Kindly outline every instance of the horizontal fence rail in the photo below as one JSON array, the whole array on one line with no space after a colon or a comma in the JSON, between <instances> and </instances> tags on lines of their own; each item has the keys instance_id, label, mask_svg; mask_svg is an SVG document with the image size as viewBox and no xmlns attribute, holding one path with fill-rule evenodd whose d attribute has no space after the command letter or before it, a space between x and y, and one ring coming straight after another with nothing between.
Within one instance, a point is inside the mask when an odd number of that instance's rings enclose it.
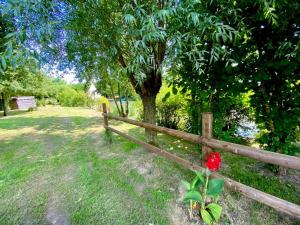
<instances>
[{"instance_id":1,"label":"horizontal fence rail","mask_svg":"<svg viewBox=\"0 0 300 225\"><path fill-rule=\"evenodd\" d=\"M252 199L262 203L271 207L278 211L283 212L292 216L300 219L300 206L295 204L271 195L269 194L235 181L215 173L211 175L216 178L223 178L225 182L225 186L230 189L234 191L239 192L245 196ZM139 140L115 129L110 127L104 127L107 129L124 137L125 138L130 140L142 146L152 152L177 163L190 170L195 170L204 172L205 169L186 160L159 148L145 142Z\"/></svg>"},{"instance_id":2,"label":"horizontal fence rail","mask_svg":"<svg viewBox=\"0 0 300 225\"><path fill-rule=\"evenodd\" d=\"M193 134L158 126L151 124L133 120L126 118L111 115L106 113L106 107L103 106L104 125L105 129L109 130L144 147L146 149L154 153L177 163L190 170L199 170L204 171L205 169L171 153L160 148L152 145L128 135L113 128L108 126L108 118L124 122L162 133L185 140L190 142L224 150L236 154L249 157L261 161L293 169L300 169L300 159L296 157L270 152L228 142L218 140L211 138L206 138ZM226 187L234 191L239 192L245 196L269 206L278 211L283 212L296 218L300 219L300 206L251 187L215 173L211 176L224 179Z\"/></svg>"},{"instance_id":3,"label":"horizontal fence rail","mask_svg":"<svg viewBox=\"0 0 300 225\"><path fill-rule=\"evenodd\" d=\"M198 135L192 134L185 132L163 127L143 122L133 120L126 118L115 116L105 113L103 113L104 116L112 119L125 122L148 129L182 139L191 142L199 144L206 145L210 147L220 149L226 151L258 160L264 162L288 168L300 170L300 158L292 156L280 154L280 153L271 152L255 148L218 140L214 139L210 139L204 138Z\"/></svg>"}]
</instances>

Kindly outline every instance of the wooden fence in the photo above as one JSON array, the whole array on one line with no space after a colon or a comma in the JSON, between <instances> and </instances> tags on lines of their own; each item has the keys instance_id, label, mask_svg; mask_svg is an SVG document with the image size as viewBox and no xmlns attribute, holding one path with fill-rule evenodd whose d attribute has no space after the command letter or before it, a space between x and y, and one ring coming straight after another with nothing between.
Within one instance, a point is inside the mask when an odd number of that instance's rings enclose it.
<instances>
[{"instance_id":1,"label":"wooden fence","mask_svg":"<svg viewBox=\"0 0 300 225\"><path fill-rule=\"evenodd\" d=\"M182 139L193 143L202 144L202 158L205 159L208 154L212 151L212 148L216 148L225 151L255 159L264 162L287 168L300 170L300 158L267 151L228 142L217 140L212 138L212 113L204 113L202 116L202 136L189 133L168 128L162 127L147 123L133 120L126 118L111 115L107 113L106 107L103 103L104 128L118 134L142 146L150 151L177 163L191 170L199 170L204 171L203 167L194 164L167 151L130 136L111 127L109 127L108 119L112 119L125 122L131 124ZM213 177L223 178L225 182L225 187L238 192L248 197L271 207L278 211L285 213L296 218L300 219L300 206L295 204L271 195L228 178L215 173L214 172Z\"/></svg>"}]
</instances>

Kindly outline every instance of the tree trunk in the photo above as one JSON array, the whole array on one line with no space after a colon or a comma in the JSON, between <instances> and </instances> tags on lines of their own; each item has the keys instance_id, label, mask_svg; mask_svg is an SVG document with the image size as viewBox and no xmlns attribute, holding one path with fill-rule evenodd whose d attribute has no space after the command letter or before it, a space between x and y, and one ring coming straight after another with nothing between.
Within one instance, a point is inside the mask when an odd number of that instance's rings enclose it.
<instances>
[{"instance_id":1,"label":"tree trunk","mask_svg":"<svg viewBox=\"0 0 300 225\"><path fill-rule=\"evenodd\" d=\"M198 115L196 103L196 95L194 90L192 87L191 94L191 106L190 104L191 112L191 133L196 134L198 134L197 124L198 120Z\"/></svg>"},{"instance_id":2,"label":"tree trunk","mask_svg":"<svg viewBox=\"0 0 300 225\"><path fill-rule=\"evenodd\" d=\"M156 122L156 95L151 95L153 96L141 96L143 105L143 120L148 123L155 124ZM157 133L151 130L147 129L145 129L145 133L147 142L156 145L157 143Z\"/></svg>"},{"instance_id":3,"label":"tree trunk","mask_svg":"<svg viewBox=\"0 0 300 225\"><path fill-rule=\"evenodd\" d=\"M2 105L3 103L3 107L4 113L3 111L3 116L8 116L8 100L5 94L3 93L1 93L1 94L3 100Z\"/></svg>"},{"instance_id":4,"label":"tree trunk","mask_svg":"<svg viewBox=\"0 0 300 225\"><path fill-rule=\"evenodd\" d=\"M4 98L4 93L1 93L1 97L2 101L1 101L3 112L5 107Z\"/></svg>"},{"instance_id":5,"label":"tree trunk","mask_svg":"<svg viewBox=\"0 0 300 225\"><path fill-rule=\"evenodd\" d=\"M129 81L130 81L136 92L141 97L143 105L144 116L143 117L144 122L155 124L156 120L156 104L155 102L157 94L159 91L162 84L162 76L161 74L162 62L164 58L166 43L159 42L158 47L153 50L159 52L154 53L155 61L154 59L156 65L154 69L146 68L144 72L145 72L146 78L142 82L138 82L135 77L133 73L128 74ZM147 142L152 144L157 145L157 133L150 130L145 129L145 134ZM118 60L120 64L125 68L127 67L122 55L120 55Z\"/></svg>"},{"instance_id":6,"label":"tree trunk","mask_svg":"<svg viewBox=\"0 0 300 225\"><path fill-rule=\"evenodd\" d=\"M110 88L111 94L115 104L118 111L119 116L121 116L121 112L117 102L115 96L114 90L112 84L110 84Z\"/></svg>"},{"instance_id":7,"label":"tree trunk","mask_svg":"<svg viewBox=\"0 0 300 225\"><path fill-rule=\"evenodd\" d=\"M191 91L191 103L190 107L191 111L191 133L196 134L200 134L201 136L202 120L202 104L201 100L196 101L196 93L194 87Z\"/></svg>"},{"instance_id":8,"label":"tree trunk","mask_svg":"<svg viewBox=\"0 0 300 225\"><path fill-rule=\"evenodd\" d=\"M197 103L198 117L198 121L197 126L198 124L197 129L197 134L202 135L202 112L203 114L202 109L202 102L201 97Z\"/></svg>"},{"instance_id":9,"label":"tree trunk","mask_svg":"<svg viewBox=\"0 0 300 225\"><path fill-rule=\"evenodd\" d=\"M120 116L125 117L127 117L127 115L125 114L123 105L121 95L121 90L119 82L117 86L118 86L118 91L119 99L121 114Z\"/></svg>"},{"instance_id":10,"label":"tree trunk","mask_svg":"<svg viewBox=\"0 0 300 225\"><path fill-rule=\"evenodd\" d=\"M127 91L125 96L126 100L126 117L128 117L129 113L129 104Z\"/></svg>"}]
</instances>

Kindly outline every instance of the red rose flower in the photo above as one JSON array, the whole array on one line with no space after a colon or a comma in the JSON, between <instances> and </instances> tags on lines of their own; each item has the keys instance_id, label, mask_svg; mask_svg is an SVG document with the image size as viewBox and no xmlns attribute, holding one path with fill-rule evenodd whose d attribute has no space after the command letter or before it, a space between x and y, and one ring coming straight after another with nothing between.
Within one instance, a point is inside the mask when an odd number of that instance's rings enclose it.
<instances>
[{"instance_id":1,"label":"red rose flower","mask_svg":"<svg viewBox=\"0 0 300 225\"><path fill-rule=\"evenodd\" d=\"M208 157L206 162L205 165L210 171L215 171L219 169L220 168L221 160L220 154L217 152L212 152Z\"/></svg>"}]
</instances>

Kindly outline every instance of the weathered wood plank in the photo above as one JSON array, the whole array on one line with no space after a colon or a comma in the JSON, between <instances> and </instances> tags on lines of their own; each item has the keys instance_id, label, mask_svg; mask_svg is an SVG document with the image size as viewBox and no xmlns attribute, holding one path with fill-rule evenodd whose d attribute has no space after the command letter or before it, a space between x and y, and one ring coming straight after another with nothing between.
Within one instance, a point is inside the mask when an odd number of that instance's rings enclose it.
<instances>
[{"instance_id":1,"label":"weathered wood plank","mask_svg":"<svg viewBox=\"0 0 300 225\"><path fill-rule=\"evenodd\" d=\"M210 139L212 138L213 128L212 130L213 117L212 113L202 113L202 133L203 137L208 138L206 139ZM205 160L207 159L208 155L212 152L212 148L211 147L206 145L202 145L202 159Z\"/></svg>"},{"instance_id":2,"label":"weathered wood plank","mask_svg":"<svg viewBox=\"0 0 300 225\"><path fill-rule=\"evenodd\" d=\"M104 123L104 127L107 127L108 125L108 117L106 116L107 112L107 108L105 103L102 103L102 108L104 116L103 117Z\"/></svg>"},{"instance_id":3,"label":"weathered wood plank","mask_svg":"<svg viewBox=\"0 0 300 225\"><path fill-rule=\"evenodd\" d=\"M129 123L138 126L149 129L182 139L194 143L205 145L212 148L217 148L225 151L244 156L255 159L260 161L277 165L287 168L295 169L300 170L300 158L298 157L290 156L278 153L263 150L232 143L218 140L214 139L210 139L198 136L199 135L192 134L185 132L163 127L158 126L151 124L120 117L107 114L102 114L109 118Z\"/></svg>"}]
</instances>

